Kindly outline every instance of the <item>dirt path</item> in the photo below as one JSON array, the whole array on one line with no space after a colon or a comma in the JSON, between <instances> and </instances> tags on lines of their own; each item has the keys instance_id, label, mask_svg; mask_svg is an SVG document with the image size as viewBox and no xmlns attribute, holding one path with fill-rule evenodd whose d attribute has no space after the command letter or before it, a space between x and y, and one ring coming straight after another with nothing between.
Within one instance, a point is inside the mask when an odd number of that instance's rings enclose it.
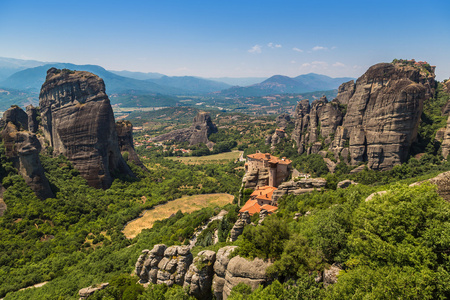
<instances>
[{"instance_id":1,"label":"dirt path","mask_svg":"<svg viewBox=\"0 0 450 300\"><path fill-rule=\"evenodd\" d=\"M188 196L176 199L167 203L156 206L152 209L144 211L140 217L129 222L122 231L127 238L133 238L137 235L144 229L151 228L155 221L164 219L169 217L180 209L184 213L189 213L207 207L211 207L222 206L233 202L234 196L222 193L223 194L212 194Z\"/></svg>"},{"instance_id":2,"label":"dirt path","mask_svg":"<svg viewBox=\"0 0 450 300\"><path fill-rule=\"evenodd\" d=\"M208 220L208 222L195 232L193 236L190 240L189 246L191 250L194 247L197 241L197 237L202 233L202 231L206 229L210 223L216 220L222 220L224 216L229 212L225 210L222 210L219 214L215 216Z\"/></svg>"}]
</instances>

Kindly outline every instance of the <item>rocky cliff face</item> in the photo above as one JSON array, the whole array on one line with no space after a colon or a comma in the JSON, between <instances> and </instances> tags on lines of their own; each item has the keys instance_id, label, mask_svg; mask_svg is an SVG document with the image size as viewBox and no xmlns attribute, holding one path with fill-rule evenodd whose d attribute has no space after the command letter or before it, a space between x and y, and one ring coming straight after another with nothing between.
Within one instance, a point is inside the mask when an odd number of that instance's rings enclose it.
<instances>
[{"instance_id":1,"label":"rocky cliff face","mask_svg":"<svg viewBox=\"0 0 450 300\"><path fill-rule=\"evenodd\" d=\"M161 135L153 138L152 141L159 142L159 141L172 140L176 142L183 142L187 141L191 145L202 143L207 145L212 143L208 140L208 136L212 133L217 132L217 128L215 124L212 123L211 118L209 114L205 112L200 112L194 117L193 124L188 128L175 130L166 134Z\"/></svg>"},{"instance_id":2,"label":"rocky cliff face","mask_svg":"<svg viewBox=\"0 0 450 300\"><path fill-rule=\"evenodd\" d=\"M297 144L299 153L316 153L327 146L337 159L348 159L350 164L355 165L365 161L370 169L385 170L405 161L412 143L416 138L424 101L434 95L436 83L434 79L434 73L425 71L418 66L397 64L382 63L373 66L355 82L350 81L340 86L338 97L331 102L322 99L314 102L310 105L305 101L300 101L296 109L296 125L293 135L293 139Z\"/></svg>"},{"instance_id":3,"label":"rocky cliff face","mask_svg":"<svg viewBox=\"0 0 450 300\"><path fill-rule=\"evenodd\" d=\"M145 283L150 282L158 284L166 284L170 286L177 284L185 287L190 295L200 299L211 299L213 296L211 292L213 292L216 299L227 299L232 288L239 283L243 282L251 287L255 289L260 285L264 285L269 279L266 274L266 270L271 264L260 259L248 260L237 256L230 259L229 256L238 246L227 246L218 250L217 254L213 251L208 250L202 251L193 259L188 246L175 246L167 247L163 244L159 244L154 246L152 250L143 250L136 263L135 270L136 274L140 277L140 282Z\"/></svg>"},{"instance_id":4,"label":"rocky cliff face","mask_svg":"<svg viewBox=\"0 0 450 300\"><path fill-rule=\"evenodd\" d=\"M130 121L117 121L116 124L116 131L117 131L119 147L122 154L128 153L128 160L132 162L143 170L148 171L147 169L141 161L136 153L134 148L133 137L133 127Z\"/></svg>"},{"instance_id":5,"label":"rocky cliff face","mask_svg":"<svg viewBox=\"0 0 450 300\"><path fill-rule=\"evenodd\" d=\"M44 136L53 148L55 155L63 154L69 159L91 186L98 188L108 188L112 182L112 172L118 172L133 176L131 171L125 162L120 152L114 118L110 102L105 92L105 86L103 80L90 72L62 70L52 68L48 70L46 80L41 89L39 100Z\"/></svg>"},{"instance_id":6,"label":"rocky cliff face","mask_svg":"<svg viewBox=\"0 0 450 300\"><path fill-rule=\"evenodd\" d=\"M54 197L39 158L39 153L41 149L40 143L35 134L28 131L28 116L23 110L17 107L12 107L5 112L1 123L6 124L0 133L5 149L5 154L13 163L14 167L18 170L19 174L24 178L26 182L35 193L38 198L43 199Z\"/></svg>"}]
</instances>

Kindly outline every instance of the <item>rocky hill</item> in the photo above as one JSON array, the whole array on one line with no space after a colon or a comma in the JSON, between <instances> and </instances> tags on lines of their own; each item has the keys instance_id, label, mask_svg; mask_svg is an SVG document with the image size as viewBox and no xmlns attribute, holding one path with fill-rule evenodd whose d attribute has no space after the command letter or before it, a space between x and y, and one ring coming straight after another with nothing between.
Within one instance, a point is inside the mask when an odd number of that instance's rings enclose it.
<instances>
[{"instance_id":1,"label":"rocky hill","mask_svg":"<svg viewBox=\"0 0 450 300\"><path fill-rule=\"evenodd\" d=\"M295 129L292 136L297 145L299 153L317 153L322 150L327 150L333 154L337 160L343 160L354 166L366 161L369 168L379 170L385 170L406 160L410 147L416 138L424 101L433 96L435 92L436 84L434 72L432 68L427 69L410 63L397 62L395 63L382 63L372 66L356 82L352 81L340 85L337 98L330 102L325 98L310 103L304 100L298 103L295 114Z\"/></svg>"},{"instance_id":2,"label":"rocky hill","mask_svg":"<svg viewBox=\"0 0 450 300\"><path fill-rule=\"evenodd\" d=\"M168 140L172 140L178 142L189 142L190 145L195 145L201 143L203 143L207 145L211 143L208 139L208 136L212 133L217 132L217 127L212 123L211 118L209 114L205 112L200 112L194 117L193 124L188 128L181 129L175 130L170 132L153 138L152 141L158 142Z\"/></svg>"},{"instance_id":3,"label":"rocky hill","mask_svg":"<svg viewBox=\"0 0 450 300\"><path fill-rule=\"evenodd\" d=\"M112 182L112 173L117 171L123 174L134 176L122 157L119 147L113 112L108 97L105 92L105 86L103 80L91 73L83 71L70 71L66 69L61 70L54 68L48 70L46 80L41 89L39 101L44 135L55 155L63 154L69 159L87 181L89 185L99 188L108 188Z\"/></svg>"}]
</instances>

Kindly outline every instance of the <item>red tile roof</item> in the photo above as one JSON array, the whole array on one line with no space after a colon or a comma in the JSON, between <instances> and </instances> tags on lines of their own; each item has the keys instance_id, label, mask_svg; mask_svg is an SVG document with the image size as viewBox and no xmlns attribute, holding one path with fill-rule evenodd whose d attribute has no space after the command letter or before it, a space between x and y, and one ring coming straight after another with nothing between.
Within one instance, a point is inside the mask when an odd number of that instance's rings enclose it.
<instances>
[{"instance_id":1,"label":"red tile roof","mask_svg":"<svg viewBox=\"0 0 450 300\"><path fill-rule=\"evenodd\" d=\"M269 153L254 153L256 154L251 154L247 155L248 157L253 159L260 160L268 161L271 163L290 164L291 164L291 160L285 158L279 159L278 157L274 156Z\"/></svg>"},{"instance_id":2,"label":"red tile roof","mask_svg":"<svg viewBox=\"0 0 450 300\"><path fill-rule=\"evenodd\" d=\"M268 186L258 187L250 196L250 199L254 199L267 200L272 199L272 195L275 190L277 190L277 188L276 187Z\"/></svg>"},{"instance_id":3,"label":"red tile roof","mask_svg":"<svg viewBox=\"0 0 450 300\"><path fill-rule=\"evenodd\" d=\"M247 211L249 214L251 216L257 213L259 214L262 209L266 209L269 213L272 213L278 209L276 206L274 206L266 204L262 206L260 206L257 202L257 200L248 200L245 204L240 210L241 213Z\"/></svg>"},{"instance_id":4,"label":"red tile roof","mask_svg":"<svg viewBox=\"0 0 450 300\"><path fill-rule=\"evenodd\" d=\"M243 212L248 211L251 216L256 213L259 213L261 209L261 207L257 202L257 200L248 200L240 210L239 212Z\"/></svg>"}]
</instances>

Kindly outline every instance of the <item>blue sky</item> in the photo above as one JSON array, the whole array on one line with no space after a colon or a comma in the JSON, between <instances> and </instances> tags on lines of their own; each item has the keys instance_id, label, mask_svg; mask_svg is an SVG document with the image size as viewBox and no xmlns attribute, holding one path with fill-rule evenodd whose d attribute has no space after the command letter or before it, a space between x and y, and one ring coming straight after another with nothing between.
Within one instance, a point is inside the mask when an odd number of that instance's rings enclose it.
<instances>
[{"instance_id":1,"label":"blue sky","mask_svg":"<svg viewBox=\"0 0 450 300\"><path fill-rule=\"evenodd\" d=\"M190 75L206 77L266 77L277 74L292 76L313 72L335 77L342 76L358 77L370 66L379 62L389 62L396 58L413 58L426 61L437 66L437 79L450 78L450 1L364 1L244 1L214 1L161 1L118 1L72 0L60 1L0 0L0 56L45 61L69 62L77 64L98 64L108 69L163 73L167 75Z\"/></svg>"}]
</instances>

